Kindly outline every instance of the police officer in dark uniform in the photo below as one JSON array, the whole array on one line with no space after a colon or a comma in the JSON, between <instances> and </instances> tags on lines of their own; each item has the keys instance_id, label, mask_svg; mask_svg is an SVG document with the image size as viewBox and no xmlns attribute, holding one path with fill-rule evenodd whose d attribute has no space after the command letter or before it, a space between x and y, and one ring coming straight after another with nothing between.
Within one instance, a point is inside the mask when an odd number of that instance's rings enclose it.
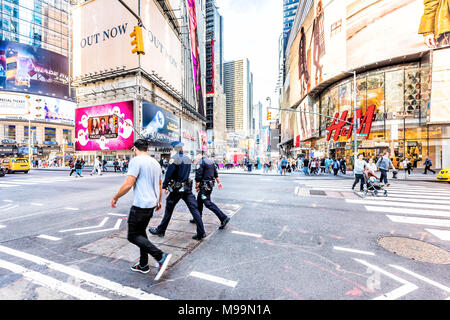
<instances>
[{"instance_id":1,"label":"police officer in dark uniform","mask_svg":"<svg viewBox=\"0 0 450 320\"><path fill-rule=\"evenodd\" d=\"M210 210L218 217L221 222L219 229L224 229L224 228L230 220L211 200L211 194L213 190L216 180L220 191L223 187L218 176L217 168L214 162L210 159L203 155L203 156L197 165L195 178L196 184L196 191L198 192L197 201L198 209L201 216L203 211L203 204ZM195 220L191 220L190 223L195 223Z\"/></svg>"},{"instance_id":2,"label":"police officer in dark uniform","mask_svg":"<svg viewBox=\"0 0 450 320\"><path fill-rule=\"evenodd\" d=\"M192 163L190 158L183 154L183 144L180 142L175 142L171 144L177 153L170 160L162 187L167 195L170 190L170 193L166 201L165 213L160 225L156 228L150 228L149 232L154 235L164 236L174 210L175 206L181 199L185 202L191 213L197 226L197 234L193 236L193 239L200 240L206 237L206 235L201 217L197 207L197 202L192 192L193 181L189 177Z\"/></svg>"}]
</instances>

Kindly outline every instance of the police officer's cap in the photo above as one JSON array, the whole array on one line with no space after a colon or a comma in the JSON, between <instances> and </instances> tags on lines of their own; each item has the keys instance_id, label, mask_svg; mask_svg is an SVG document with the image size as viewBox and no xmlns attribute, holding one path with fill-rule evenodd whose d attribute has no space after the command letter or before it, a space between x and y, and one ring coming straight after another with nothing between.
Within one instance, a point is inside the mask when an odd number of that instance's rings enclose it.
<instances>
[{"instance_id":1,"label":"police officer's cap","mask_svg":"<svg viewBox=\"0 0 450 320\"><path fill-rule=\"evenodd\" d=\"M184 144L180 141L175 141L171 143L171 146L174 148L179 148L184 147Z\"/></svg>"}]
</instances>

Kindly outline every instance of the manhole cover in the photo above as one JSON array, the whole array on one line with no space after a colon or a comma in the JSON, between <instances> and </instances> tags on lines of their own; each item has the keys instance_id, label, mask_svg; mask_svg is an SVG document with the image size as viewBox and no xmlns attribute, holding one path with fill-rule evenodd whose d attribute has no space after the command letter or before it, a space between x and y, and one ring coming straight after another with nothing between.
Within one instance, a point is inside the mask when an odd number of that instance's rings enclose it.
<instances>
[{"instance_id":1,"label":"manhole cover","mask_svg":"<svg viewBox=\"0 0 450 320\"><path fill-rule=\"evenodd\" d=\"M310 190L310 195L318 195L325 196L326 194L324 191L320 190Z\"/></svg>"},{"instance_id":2,"label":"manhole cover","mask_svg":"<svg viewBox=\"0 0 450 320\"><path fill-rule=\"evenodd\" d=\"M389 251L400 256L410 259L418 261L436 264L450 264L450 252L446 250L425 242L409 238L399 237L382 237L378 239L378 243L384 248Z\"/></svg>"}]
</instances>

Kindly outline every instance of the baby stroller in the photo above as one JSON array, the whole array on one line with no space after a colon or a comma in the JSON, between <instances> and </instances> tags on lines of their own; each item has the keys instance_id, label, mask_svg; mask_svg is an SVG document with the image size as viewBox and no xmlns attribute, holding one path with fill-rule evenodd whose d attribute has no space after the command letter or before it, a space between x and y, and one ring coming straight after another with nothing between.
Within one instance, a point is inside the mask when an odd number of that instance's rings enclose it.
<instances>
[{"instance_id":1,"label":"baby stroller","mask_svg":"<svg viewBox=\"0 0 450 320\"><path fill-rule=\"evenodd\" d=\"M370 193L372 194L370 195L378 196L379 193L383 192L383 193L385 197L389 196L387 191L384 187L386 186L378 180L376 176L373 172L372 170L365 170L364 173L364 178L366 186L364 193L364 196L366 196Z\"/></svg>"}]
</instances>

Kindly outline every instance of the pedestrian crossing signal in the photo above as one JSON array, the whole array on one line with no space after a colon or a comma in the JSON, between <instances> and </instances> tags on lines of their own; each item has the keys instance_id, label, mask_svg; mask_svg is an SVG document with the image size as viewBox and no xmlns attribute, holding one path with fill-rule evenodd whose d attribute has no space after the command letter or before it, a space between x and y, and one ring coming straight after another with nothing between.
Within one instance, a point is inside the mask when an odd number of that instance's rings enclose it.
<instances>
[{"instance_id":1,"label":"pedestrian crossing signal","mask_svg":"<svg viewBox=\"0 0 450 320\"><path fill-rule=\"evenodd\" d=\"M132 46L135 46L132 51L133 55L135 53L145 55L143 39L142 27L136 26L134 26L134 30L130 35L131 38L133 38L133 40L131 43Z\"/></svg>"},{"instance_id":2,"label":"pedestrian crossing signal","mask_svg":"<svg viewBox=\"0 0 450 320\"><path fill-rule=\"evenodd\" d=\"M268 121L272 120L271 112L268 111L267 114L267 119Z\"/></svg>"}]
</instances>

